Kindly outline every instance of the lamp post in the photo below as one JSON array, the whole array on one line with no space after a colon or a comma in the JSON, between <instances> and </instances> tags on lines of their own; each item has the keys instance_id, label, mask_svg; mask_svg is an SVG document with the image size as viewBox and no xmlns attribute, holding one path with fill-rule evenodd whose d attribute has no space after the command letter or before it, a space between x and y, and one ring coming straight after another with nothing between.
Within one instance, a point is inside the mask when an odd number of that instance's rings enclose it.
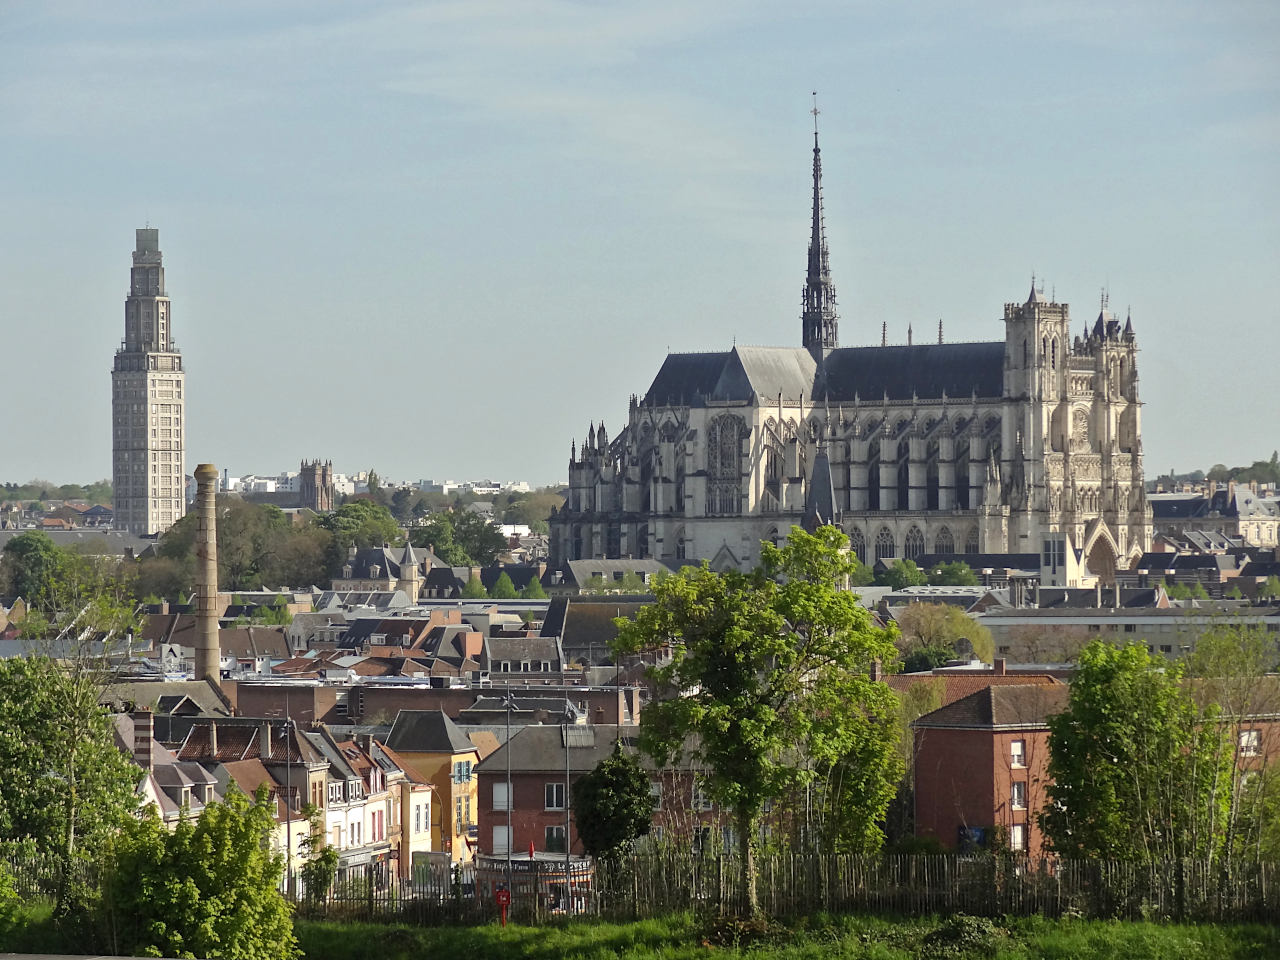
<instances>
[{"instance_id":1,"label":"lamp post","mask_svg":"<svg viewBox=\"0 0 1280 960\"><path fill-rule=\"evenodd\" d=\"M569 726L566 722L563 735L565 748L565 885L565 916L572 915L572 905L570 845L570 746Z\"/></svg>"},{"instance_id":2,"label":"lamp post","mask_svg":"<svg viewBox=\"0 0 1280 960\"><path fill-rule=\"evenodd\" d=\"M505 693L506 723L506 738L504 743L506 758L506 791L507 835L506 853L507 863L507 890L511 892L513 879L512 854L513 837L512 828L512 810L513 804L511 766L511 711L512 705L509 687Z\"/></svg>"}]
</instances>

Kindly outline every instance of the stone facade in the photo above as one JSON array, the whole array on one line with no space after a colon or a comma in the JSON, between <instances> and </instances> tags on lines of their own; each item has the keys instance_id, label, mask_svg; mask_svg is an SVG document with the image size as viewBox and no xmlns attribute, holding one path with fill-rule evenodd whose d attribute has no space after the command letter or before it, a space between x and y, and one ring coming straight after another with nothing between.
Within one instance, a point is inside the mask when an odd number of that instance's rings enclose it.
<instances>
[{"instance_id":1,"label":"stone facade","mask_svg":"<svg viewBox=\"0 0 1280 960\"><path fill-rule=\"evenodd\" d=\"M632 395L626 426L614 439L594 423L570 455L568 501L551 521L552 564L585 558L652 557L669 561L707 559L717 569L749 566L758 560L761 540L777 542L804 519L810 490L834 491L833 521L846 530L859 557L869 564L883 558L956 553L1040 553L1050 532L1062 534L1104 580L1150 547L1151 521L1143 481L1136 341L1131 322L1120 323L1103 304L1095 323L1072 338L1068 305L1047 299L1034 283L1027 300L1003 305L1003 340L945 344L940 323L936 342L872 347L840 348L822 219L820 158L814 143L814 215L799 347L734 347L727 352L669 355L643 399Z\"/></svg>"},{"instance_id":2,"label":"stone facade","mask_svg":"<svg viewBox=\"0 0 1280 960\"><path fill-rule=\"evenodd\" d=\"M125 306L125 337L116 354L112 376L114 524L117 529L140 535L162 533L185 513L184 433L185 385L182 358L172 335L171 303L167 296L157 228L137 229L129 294Z\"/></svg>"}]
</instances>

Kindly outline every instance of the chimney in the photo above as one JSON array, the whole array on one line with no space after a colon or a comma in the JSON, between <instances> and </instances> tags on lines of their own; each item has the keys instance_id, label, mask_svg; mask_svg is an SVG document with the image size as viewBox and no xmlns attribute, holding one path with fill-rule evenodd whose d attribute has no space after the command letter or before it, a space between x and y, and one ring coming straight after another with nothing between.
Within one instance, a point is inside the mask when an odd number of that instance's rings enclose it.
<instances>
[{"instance_id":1,"label":"chimney","mask_svg":"<svg viewBox=\"0 0 1280 960\"><path fill-rule=\"evenodd\" d=\"M880 681L882 678L882 665L879 658L874 658L871 664L869 677L873 681Z\"/></svg>"},{"instance_id":2,"label":"chimney","mask_svg":"<svg viewBox=\"0 0 1280 960\"><path fill-rule=\"evenodd\" d=\"M992 672L994 676L1006 676L1007 660L1003 657L995 657L993 660L993 668Z\"/></svg>"},{"instance_id":3,"label":"chimney","mask_svg":"<svg viewBox=\"0 0 1280 960\"><path fill-rule=\"evenodd\" d=\"M272 730L270 720L264 720L259 729L259 742L260 757L263 761L271 758L272 752Z\"/></svg>"},{"instance_id":4,"label":"chimney","mask_svg":"<svg viewBox=\"0 0 1280 960\"><path fill-rule=\"evenodd\" d=\"M210 759L216 759L218 755L218 739L217 734L216 721L211 719L209 723L209 737Z\"/></svg>"},{"instance_id":5,"label":"chimney","mask_svg":"<svg viewBox=\"0 0 1280 960\"><path fill-rule=\"evenodd\" d=\"M149 709L138 709L133 712L133 761L144 770L150 771L152 767L153 716Z\"/></svg>"},{"instance_id":6,"label":"chimney","mask_svg":"<svg viewBox=\"0 0 1280 960\"><path fill-rule=\"evenodd\" d=\"M198 518L196 544L196 607L197 631L195 641L195 680L208 680L217 684L220 678L220 657L218 612L216 522L216 491L218 475L215 465L205 463L196 467Z\"/></svg>"}]
</instances>

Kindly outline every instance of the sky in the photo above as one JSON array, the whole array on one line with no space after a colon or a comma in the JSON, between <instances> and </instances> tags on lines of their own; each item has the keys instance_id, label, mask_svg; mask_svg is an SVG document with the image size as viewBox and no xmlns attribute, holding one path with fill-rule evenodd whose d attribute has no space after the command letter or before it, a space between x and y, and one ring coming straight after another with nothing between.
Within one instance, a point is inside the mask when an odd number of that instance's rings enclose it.
<instances>
[{"instance_id":1,"label":"sky","mask_svg":"<svg viewBox=\"0 0 1280 960\"><path fill-rule=\"evenodd\" d=\"M548 483L566 478L570 442L602 419L613 436L669 351L724 350L736 344L797 345L810 216L812 96L818 91L827 232L843 345L906 341L906 331L953 340L1001 340L1003 303L1026 299L1033 274L1072 308L1073 330L1096 318L1102 289L1138 332L1146 475L1254 461L1280 445L1273 404L1280 344L1280 5L1272 1L850 2L471 0L433 3L309 0L120 3L0 0L0 317L7 426L0 481L86 482L111 475L110 367L121 337L135 227L158 227L176 336L187 368L187 470L209 461L235 475L277 473L319 456L347 474L372 467L391 481L486 478Z\"/></svg>"}]
</instances>

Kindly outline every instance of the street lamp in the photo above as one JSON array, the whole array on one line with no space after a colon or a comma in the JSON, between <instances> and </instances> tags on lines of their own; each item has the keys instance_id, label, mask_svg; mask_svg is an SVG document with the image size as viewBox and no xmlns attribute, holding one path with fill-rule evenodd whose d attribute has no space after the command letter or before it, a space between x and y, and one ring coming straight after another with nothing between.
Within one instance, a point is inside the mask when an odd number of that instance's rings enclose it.
<instances>
[{"instance_id":1,"label":"street lamp","mask_svg":"<svg viewBox=\"0 0 1280 960\"><path fill-rule=\"evenodd\" d=\"M510 689L506 689L504 700L506 711L506 737L505 741L506 771L507 842L506 846L507 870L507 890L511 892L513 879L512 854L513 839L512 828L512 816L513 798L511 770L511 712L512 706Z\"/></svg>"}]
</instances>

